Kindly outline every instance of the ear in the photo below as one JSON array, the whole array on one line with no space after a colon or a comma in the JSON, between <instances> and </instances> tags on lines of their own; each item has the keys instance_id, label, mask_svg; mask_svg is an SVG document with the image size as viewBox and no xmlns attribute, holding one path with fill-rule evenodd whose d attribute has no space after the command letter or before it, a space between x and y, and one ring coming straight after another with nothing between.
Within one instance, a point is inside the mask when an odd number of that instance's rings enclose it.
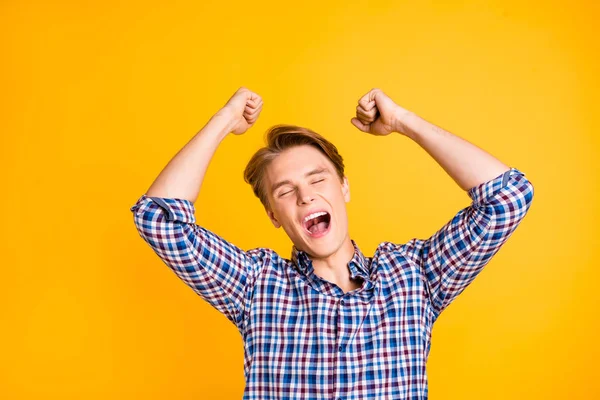
<instances>
[{"instance_id":1,"label":"ear","mask_svg":"<svg viewBox=\"0 0 600 400\"><path fill-rule=\"evenodd\" d=\"M268 216L275 227L275 228L279 228L282 226L276 218L274 214L270 209L266 208L265 209L266 211Z\"/></svg>"},{"instance_id":2,"label":"ear","mask_svg":"<svg viewBox=\"0 0 600 400\"><path fill-rule=\"evenodd\" d=\"M350 187L349 182L346 176L345 175L343 180L342 187L342 192L346 203L348 203L350 200Z\"/></svg>"}]
</instances>

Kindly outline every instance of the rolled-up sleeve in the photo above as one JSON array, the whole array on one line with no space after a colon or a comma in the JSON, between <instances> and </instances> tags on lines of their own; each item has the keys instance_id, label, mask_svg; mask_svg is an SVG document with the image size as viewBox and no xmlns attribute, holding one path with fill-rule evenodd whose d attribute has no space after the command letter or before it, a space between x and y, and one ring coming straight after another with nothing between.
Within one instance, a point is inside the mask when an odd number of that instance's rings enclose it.
<instances>
[{"instance_id":1,"label":"rolled-up sleeve","mask_svg":"<svg viewBox=\"0 0 600 400\"><path fill-rule=\"evenodd\" d=\"M186 199L155 197L149 197L144 193L130 209L133 213L135 225L139 234L160 258L175 274L201 297L224 315L240 329L246 317L252 295L252 288L265 263L268 249L257 248L245 251L222 238L213 232L196 224L194 203Z\"/></svg>"},{"instance_id":2,"label":"rolled-up sleeve","mask_svg":"<svg viewBox=\"0 0 600 400\"><path fill-rule=\"evenodd\" d=\"M402 249L408 257L418 264L424 279L435 318L468 286L512 234L529 210L533 196L533 186L523 173L515 168L511 169L493 179L471 188L467 192L472 201L471 205L461 210L446 224L429 238L425 240L414 238L404 245Z\"/></svg>"}]
</instances>

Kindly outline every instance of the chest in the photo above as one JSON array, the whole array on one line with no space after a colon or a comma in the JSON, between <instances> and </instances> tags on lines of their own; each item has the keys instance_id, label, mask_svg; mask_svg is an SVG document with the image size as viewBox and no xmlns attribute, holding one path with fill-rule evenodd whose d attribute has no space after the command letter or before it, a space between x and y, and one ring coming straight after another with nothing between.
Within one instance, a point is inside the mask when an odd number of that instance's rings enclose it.
<instances>
[{"instance_id":1,"label":"chest","mask_svg":"<svg viewBox=\"0 0 600 400\"><path fill-rule=\"evenodd\" d=\"M402 352L400 344L414 346L418 343L427 344L431 330L431 323L427 316L425 300L422 296L423 290L418 287L395 293L389 290L374 293L370 299L356 295L338 297L328 296L318 292L308 285L286 286L273 284L259 289L255 294L248 322L249 333L246 339L249 349L277 357L281 354L303 354L308 347L315 352L315 357L328 354L341 347L358 352L370 351L372 355L379 351L386 352L386 346L393 346L392 351ZM341 289L346 293L362 287L363 281L350 282Z\"/></svg>"}]
</instances>

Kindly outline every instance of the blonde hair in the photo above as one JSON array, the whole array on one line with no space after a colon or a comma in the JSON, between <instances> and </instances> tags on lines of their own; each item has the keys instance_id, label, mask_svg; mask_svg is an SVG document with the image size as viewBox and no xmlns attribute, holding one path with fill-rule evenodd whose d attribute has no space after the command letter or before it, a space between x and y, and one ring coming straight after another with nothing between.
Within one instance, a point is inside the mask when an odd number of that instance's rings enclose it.
<instances>
[{"instance_id":1,"label":"blonde hair","mask_svg":"<svg viewBox=\"0 0 600 400\"><path fill-rule=\"evenodd\" d=\"M267 191L263 184L266 167L283 151L295 146L306 145L310 145L320 150L333 164L341 183L344 177L344 165L342 156L338 152L337 147L317 133L307 128L293 125L287 125L281 124L271 127L266 134L266 146L258 150L252 157L245 168L244 175L244 180L251 185L254 193L265 207L269 207Z\"/></svg>"}]
</instances>

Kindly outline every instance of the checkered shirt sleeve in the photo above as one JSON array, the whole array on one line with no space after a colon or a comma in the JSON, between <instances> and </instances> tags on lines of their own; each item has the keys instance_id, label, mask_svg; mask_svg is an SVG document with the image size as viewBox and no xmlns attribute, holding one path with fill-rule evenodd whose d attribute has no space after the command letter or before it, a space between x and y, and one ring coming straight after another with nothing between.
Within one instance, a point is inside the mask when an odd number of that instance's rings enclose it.
<instances>
[{"instance_id":1,"label":"checkered shirt sleeve","mask_svg":"<svg viewBox=\"0 0 600 400\"><path fill-rule=\"evenodd\" d=\"M461 210L447 223L427 239L413 238L401 248L409 258L419 266L425 279L429 299L435 318L468 286L512 234L529 210L534 192L532 184L520 170L512 168L504 173L467 191L468 196L472 199L471 205Z\"/></svg>"},{"instance_id":2,"label":"checkered shirt sleeve","mask_svg":"<svg viewBox=\"0 0 600 400\"><path fill-rule=\"evenodd\" d=\"M212 306L223 314L241 330L248 313L250 300L254 283L264 264L266 249L254 249L245 251L207 229L196 224L194 204L190 200L174 198L150 197L144 193L130 209L133 213L135 225L139 234L168 267L187 285Z\"/></svg>"}]
</instances>

